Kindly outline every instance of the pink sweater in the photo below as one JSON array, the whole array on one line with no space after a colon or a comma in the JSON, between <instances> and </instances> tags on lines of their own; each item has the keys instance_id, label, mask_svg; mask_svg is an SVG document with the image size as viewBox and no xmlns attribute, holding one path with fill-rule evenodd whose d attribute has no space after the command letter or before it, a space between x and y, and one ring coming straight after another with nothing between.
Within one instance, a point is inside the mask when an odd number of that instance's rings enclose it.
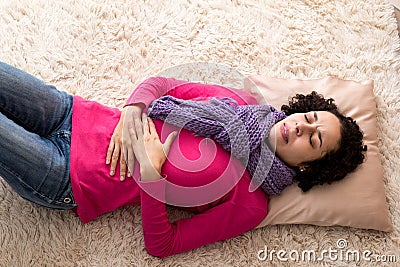
<instances>
[{"instance_id":1,"label":"pink sweater","mask_svg":"<svg viewBox=\"0 0 400 267\"><path fill-rule=\"evenodd\" d=\"M268 197L259 189L253 192L249 192L250 177L239 161L233 158L215 142L196 136L192 132L182 129L170 149L169 156L162 170L163 179L153 182L139 182L139 167L136 163L134 178L120 183L118 175L109 177L109 166L105 164L106 151L114 129L120 119L120 110L113 108L109 108L97 103L75 96L73 107L71 153L71 178L74 197L78 205L77 213L84 223L91 221L100 215L122 206L141 204L142 224L146 249L150 255L163 257L193 249L209 243L237 236L256 227L266 217ZM212 96L233 98L240 104L257 104L256 100L244 91L213 85L200 84L159 77L154 77L146 80L137 87L128 100L127 104L143 103L147 108L151 101L165 94L184 99L204 100ZM192 217L169 223L165 201L193 213ZM176 128L161 121L155 121L156 127L162 141Z\"/></svg>"}]
</instances>

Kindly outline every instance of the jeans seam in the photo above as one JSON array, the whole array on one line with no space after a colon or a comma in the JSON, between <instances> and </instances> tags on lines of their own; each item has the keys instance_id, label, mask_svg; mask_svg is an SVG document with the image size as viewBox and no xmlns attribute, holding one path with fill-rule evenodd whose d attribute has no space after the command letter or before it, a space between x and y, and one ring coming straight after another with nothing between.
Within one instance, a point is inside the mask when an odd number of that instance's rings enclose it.
<instances>
[{"instance_id":1,"label":"jeans seam","mask_svg":"<svg viewBox=\"0 0 400 267\"><path fill-rule=\"evenodd\" d=\"M63 129L62 128L66 121L68 119L72 120L72 114L73 98L70 102L71 95L65 92L60 91L58 94L58 98L59 97L61 101L63 106L68 106L68 113L64 116L64 120L59 124L57 128L55 128L52 132L45 136L43 136L43 138L50 139L51 137L55 137L59 136L64 137L69 137L71 134L71 130L67 130ZM65 133L68 133L68 136L65 135ZM62 135L59 134L62 133Z\"/></svg>"},{"instance_id":2,"label":"jeans seam","mask_svg":"<svg viewBox=\"0 0 400 267\"><path fill-rule=\"evenodd\" d=\"M67 205L63 202L52 199L51 199L45 195L44 195L37 191L27 184L21 179L20 178L19 174L16 173L12 170L11 170L6 166L0 162L0 166L7 171L16 177L22 186L31 191L36 195L42 198L50 204L64 205L67 206L71 205L71 203L70 203ZM72 198L73 202L72 204L76 204L74 200ZM69 195L72 193L72 189L71 192L67 195Z\"/></svg>"},{"instance_id":3,"label":"jeans seam","mask_svg":"<svg viewBox=\"0 0 400 267\"><path fill-rule=\"evenodd\" d=\"M49 135L46 137L44 138L49 139L55 137L65 138L69 138L71 135L71 131L65 130L61 130L54 132Z\"/></svg>"}]
</instances>

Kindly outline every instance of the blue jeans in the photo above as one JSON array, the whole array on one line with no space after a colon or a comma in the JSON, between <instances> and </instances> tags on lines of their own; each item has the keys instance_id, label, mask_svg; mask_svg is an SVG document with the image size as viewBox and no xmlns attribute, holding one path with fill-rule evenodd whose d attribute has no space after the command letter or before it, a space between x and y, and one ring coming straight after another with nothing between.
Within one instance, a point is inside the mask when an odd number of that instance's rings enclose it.
<instances>
[{"instance_id":1,"label":"blue jeans","mask_svg":"<svg viewBox=\"0 0 400 267\"><path fill-rule=\"evenodd\" d=\"M72 111L73 97L67 93L59 91L54 87L49 85L22 71L4 63L0 63L0 175L19 195L28 200L45 207L55 209L71 209L76 207L73 197L70 178L69 176L71 131L72 125Z\"/></svg>"}]
</instances>

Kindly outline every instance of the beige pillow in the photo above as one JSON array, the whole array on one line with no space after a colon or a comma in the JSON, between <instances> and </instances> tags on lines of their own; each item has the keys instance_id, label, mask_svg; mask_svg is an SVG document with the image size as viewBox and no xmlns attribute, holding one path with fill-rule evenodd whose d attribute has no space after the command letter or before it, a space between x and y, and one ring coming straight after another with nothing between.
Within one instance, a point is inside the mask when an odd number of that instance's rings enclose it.
<instances>
[{"instance_id":1,"label":"beige pillow","mask_svg":"<svg viewBox=\"0 0 400 267\"><path fill-rule=\"evenodd\" d=\"M326 185L315 187L305 194L294 184L285 189L281 195L270 197L268 214L258 227L277 224L310 224L324 226L340 225L368 229L374 229L384 231L392 231L393 227L388 212L384 186L382 166L380 160L380 155L377 145L376 106L373 90L373 80L358 82L331 77L309 80L272 78L263 76L249 76L245 83L245 90L250 92L262 103L269 103L280 110L281 104L288 104L288 97L293 96L297 93L307 94L314 90L328 98L332 97L342 113L355 119L364 133L364 142L368 147L365 162L341 181Z\"/></svg>"}]
</instances>

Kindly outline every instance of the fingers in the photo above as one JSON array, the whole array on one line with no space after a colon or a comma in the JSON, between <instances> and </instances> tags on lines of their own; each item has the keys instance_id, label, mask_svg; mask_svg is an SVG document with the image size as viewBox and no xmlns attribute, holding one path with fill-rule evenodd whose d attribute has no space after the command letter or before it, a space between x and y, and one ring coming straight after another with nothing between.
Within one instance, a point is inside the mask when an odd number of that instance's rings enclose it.
<instances>
[{"instance_id":1,"label":"fingers","mask_svg":"<svg viewBox=\"0 0 400 267\"><path fill-rule=\"evenodd\" d=\"M136 130L135 124L132 122L128 122L128 129L129 135L131 139L132 145L133 147L137 142L137 138L138 140L137 134L135 128Z\"/></svg>"},{"instance_id":2,"label":"fingers","mask_svg":"<svg viewBox=\"0 0 400 267\"><path fill-rule=\"evenodd\" d=\"M133 151L132 144L129 132L128 131L124 134L125 138L125 139L123 143L123 148L122 146L123 154L121 151L121 156L124 155L125 162L124 163L125 171L127 166L128 169L127 172L127 177L131 177L131 173L133 173L134 169L134 161L135 159ZM130 140L125 140L128 139Z\"/></svg>"},{"instance_id":3,"label":"fingers","mask_svg":"<svg viewBox=\"0 0 400 267\"><path fill-rule=\"evenodd\" d=\"M120 157L120 181L124 181L125 180L126 172L126 165L124 153L121 152Z\"/></svg>"},{"instance_id":4,"label":"fingers","mask_svg":"<svg viewBox=\"0 0 400 267\"><path fill-rule=\"evenodd\" d=\"M142 137L143 135L143 129L142 122L140 116L137 115L135 111L134 114L135 112L134 124L134 128L136 132L136 138L138 139Z\"/></svg>"},{"instance_id":5,"label":"fingers","mask_svg":"<svg viewBox=\"0 0 400 267\"><path fill-rule=\"evenodd\" d=\"M132 121L128 122L128 126L127 129L131 140L130 149L128 149L128 156L126 160L129 172L133 173L135 158L140 166L152 166L159 169L165 161L167 155L177 135L177 132L170 133L165 140L164 144L162 144L153 121L144 114L140 118L136 117Z\"/></svg>"},{"instance_id":6,"label":"fingers","mask_svg":"<svg viewBox=\"0 0 400 267\"><path fill-rule=\"evenodd\" d=\"M150 135L156 135L154 134L158 135L158 133L157 133L155 125L152 119L151 118L147 118L147 122L149 130Z\"/></svg>"},{"instance_id":7,"label":"fingers","mask_svg":"<svg viewBox=\"0 0 400 267\"><path fill-rule=\"evenodd\" d=\"M147 125L143 128L147 128L150 135L151 135L156 139L160 140L154 123L152 119L148 117L144 116L143 115L142 120L146 122ZM173 131L175 132L170 133L166 139L163 145L163 149L164 149L166 155L168 154L171 146L177 135L177 132Z\"/></svg>"},{"instance_id":8,"label":"fingers","mask_svg":"<svg viewBox=\"0 0 400 267\"><path fill-rule=\"evenodd\" d=\"M129 163L131 158L130 159L129 151L132 150L132 147L130 135L128 130L126 120L124 123L124 127L122 133L122 143L121 154L121 158L123 157L124 160L121 159L120 163L121 173L121 181L125 180L126 168ZM128 175L126 176L130 177L129 166L128 167Z\"/></svg>"},{"instance_id":9,"label":"fingers","mask_svg":"<svg viewBox=\"0 0 400 267\"><path fill-rule=\"evenodd\" d=\"M141 116L142 111L142 107L138 106L128 106L123 109L120 120L114 131L107 149L106 158L106 164L110 166L110 177L115 175L118 164L120 164L120 177L121 181L125 180L126 174L129 178L133 172L134 168L135 157L133 145L130 136L134 136L133 140L137 140L137 132L140 136L143 132L141 128L142 128ZM132 128L134 133L133 135L128 131L127 126L129 122L140 127Z\"/></svg>"},{"instance_id":10,"label":"fingers","mask_svg":"<svg viewBox=\"0 0 400 267\"><path fill-rule=\"evenodd\" d=\"M107 150L106 159L106 163L107 165L110 164L112 155L113 155L114 147L115 145L113 139L111 139L110 143Z\"/></svg>"},{"instance_id":11,"label":"fingers","mask_svg":"<svg viewBox=\"0 0 400 267\"><path fill-rule=\"evenodd\" d=\"M126 145L123 144L121 153L121 157L123 156L125 160L125 165L127 165L129 160L129 149L131 148L127 148ZM121 163L122 165L122 161L121 159ZM128 173L129 175L129 172Z\"/></svg>"},{"instance_id":12,"label":"fingers","mask_svg":"<svg viewBox=\"0 0 400 267\"><path fill-rule=\"evenodd\" d=\"M175 132L170 133L166 139L164 145L163 143L163 147L165 155L168 155L169 152L173 142L174 142L175 139L177 135L177 132L173 131Z\"/></svg>"},{"instance_id":13,"label":"fingers","mask_svg":"<svg viewBox=\"0 0 400 267\"><path fill-rule=\"evenodd\" d=\"M111 157L111 161L110 176L112 176L116 173L115 172L119 157L120 157L120 146L117 144L115 144L112 156Z\"/></svg>"},{"instance_id":14,"label":"fingers","mask_svg":"<svg viewBox=\"0 0 400 267\"><path fill-rule=\"evenodd\" d=\"M142 114L143 130L144 134L148 135L149 133L150 135L149 121L147 120L150 120L145 113Z\"/></svg>"},{"instance_id":15,"label":"fingers","mask_svg":"<svg viewBox=\"0 0 400 267\"><path fill-rule=\"evenodd\" d=\"M127 161L128 169L128 177L129 177L134 173L134 169L135 157L134 153L131 147L128 151L128 157Z\"/></svg>"}]
</instances>

